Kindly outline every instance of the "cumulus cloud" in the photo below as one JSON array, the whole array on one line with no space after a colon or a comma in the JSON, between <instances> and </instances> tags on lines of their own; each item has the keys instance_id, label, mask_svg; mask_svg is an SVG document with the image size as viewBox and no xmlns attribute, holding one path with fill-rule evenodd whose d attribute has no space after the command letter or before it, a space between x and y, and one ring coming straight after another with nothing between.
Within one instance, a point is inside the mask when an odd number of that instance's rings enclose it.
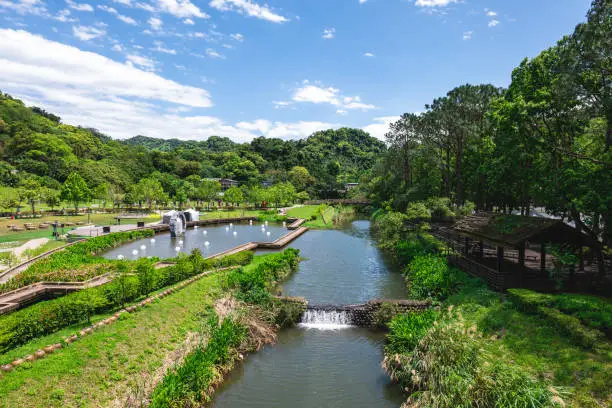
<instances>
[{"instance_id":1,"label":"cumulus cloud","mask_svg":"<svg viewBox=\"0 0 612 408\"><path fill-rule=\"evenodd\" d=\"M494 27L498 25L499 25L500 22L498 20L494 19L492 20L490 20L488 24L488 27Z\"/></svg>"},{"instance_id":2,"label":"cumulus cloud","mask_svg":"<svg viewBox=\"0 0 612 408\"><path fill-rule=\"evenodd\" d=\"M335 28L327 28L323 30L322 38L327 39L333 39L335 36L335 32L336 32Z\"/></svg>"},{"instance_id":3,"label":"cumulus cloud","mask_svg":"<svg viewBox=\"0 0 612 408\"><path fill-rule=\"evenodd\" d=\"M11 10L19 14L23 15L30 14L42 16L47 16L48 12L43 1L39 0L0 0L0 9L6 9Z\"/></svg>"},{"instance_id":4,"label":"cumulus cloud","mask_svg":"<svg viewBox=\"0 0 612 408\"><path fill-rule=\"evenodd\" d=\"M194 25L195 23L192 19L188 18L184 20L183 19L183 23L187 25Z\"/></svg>"},{"instance_id":5,"label":"cumulus cloud","mask_svg":"<svg viewBox=\"0 0 612 408\"><path fill-rule=\"evenodd\" d=\"M359 96L343 96L339 89L331 87L325 87L318 83L311 83L305 79L300 87L294 90L292 97L292 101L298 103L328 104L334 106L338 109L343 110L361 110L363 111L375 109L375 105L363 103Z\"/></svg>"},{"instance_id":6,"label":"cumulus cloud","mask_svg":"<svg viewBox=\"0 0 612 408\"><path fill-rule=\"evenodd\" d=\"M374 57L374 54L370 52L367 52L363 54L365 55L363 56L368 57Z\"/></svg>"},{"instance_id":7,"label":"cumulus cloud","mask_svg":"<svg viewBox=\"0 0 612 408\"><path fill-rule=\"evenodd\" d=\"M106 31L104 29L90 26L77 25L79 26L73 26L73 35L79 39L84 41L88 41L97 38L102 37L106 35Z\"/></svg>"},{"instance_id":8,"label":"cumulus cloud","mask_svg":"<svg viewBox=\"0 0 612 408\"><path fill-rule=\"evenodd\" d=\"M249 0L211 0L209 6L220 11L232 11L252 17L276 23L281 23L288 22L289 19L272 11L267 5L260 5Z\"/></svg>"},{"instance_id":9,"label":"cumulus cloud","mask_svg":"<svg viewBox=\"0 0 612 408\"><path fill-rule=\"evenodd\" d=\"M155 47L151 50L155 51L168 54L175 55L177 54L176 50L167 48L164 45L161 41L154 41L154 43Z\"/></svg>"},{"instance_id":10,"label":"cumulus cloud","mask_svg":"<svg viewBox=\"0 0 612 408\"><path fill-rule=\"evenodd\" d=\"M212 58L226 59L225 58L225 56L221 54L218 53L218 52L211 48L209 48L205 50L206 54L206 55Z\"/></svg>"},{"instance_id":11,"label":"cumulus cloud","mask_svg":"<svg viewBox=\"0 0 612 408\"><path fill-rule=\"evenodd\" d=\"M128 54L126 57L127 61L127 65L139 67L147 71L155 71L155 62L151 59L140 55L132 54Z\"/></svg>"},{"instance_id":12,"label":"cumulus cloud","mask_svg":"<svg viewBox=\"0 0 612 408\"><path fill-rule=\"evenodd\" d=\"M497 16L497 12L494 11L487 8L484 9L484 10L487 16L491 17L495 17Z\"/></svg>"},{"instance_id":13,"label":"cumulus cloud","mask_svg":"<svg viewBox=\"0 0 612 408\"><path fill-rule=\"evenodd\" d=\"M472 38L473 31L467 31L463 33L463 40L471 40Z\"/></svg>"},{"instance_id":14,"label":"cumulus cloud","mask_svg":"<svg viewBox=\"0 0 612 408\"><path fill-rule=\"evenodd\" d=\"M381 117L374 118L374 123L361 128L372 136L377 138L381 140L385 140L384 136L389 130L389 126L390 124L399 120L401 116L387 116Z\"/></svg>"}]
</instances>

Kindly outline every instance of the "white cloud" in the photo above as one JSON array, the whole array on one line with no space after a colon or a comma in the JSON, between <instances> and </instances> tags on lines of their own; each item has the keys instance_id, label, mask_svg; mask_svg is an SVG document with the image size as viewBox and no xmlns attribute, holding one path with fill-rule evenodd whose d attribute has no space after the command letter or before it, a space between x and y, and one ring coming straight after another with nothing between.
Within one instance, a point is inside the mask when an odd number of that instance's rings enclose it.
<instances>
[{"instance_id":1,"label":"white cloud","mask_svg":"<svg viewBox=\"0 0 612 408\"><path fill-rule=\"evenodd\" d=\"M368 1L369 0L359 0L359 4L362 4Z\"/></svg>"},{"instance_id":2,"label":"white cloud","mask_svg":"<svg viewBox=\"0 0 612 408\"><path fill-rule=\"evenodd\" d=\"M250 122L238 122L235 127L258 135L262 135L269 138L294 139L298 139L306 137L317 131L341 127L341 125L315 121L302 121L295 123L272 122L268 120L261 119Z\"/></svg>"},{"instance_id":3,"label":"white cloud","mask_svg":"<svg viewBox=\"0 0 612 408\"><path fill-rule=\"evenodd\" d=\"M176 50L172 49L165 48L164 44L160 41L156 41L154 42L155 48L152 48L153 52L154 51L175 55L177 54Z\"/></svg>"},{"instance_id":4,"label":"white cloud","mask_svg":"<svg viewBox=\"0 0 612 408\"><path fill-rule=\"evenodd\" d=\"M122 52L123 50L122 46L119 44L114 44L112 48L113 51Z\"/></svg>"},{"instance_id":5,"label":"white cloud","mask_svg":"<svg viewBox=\"0 0 612 408\"><path fill-rule=\"evenodd\" d=\"M338 115L344 115L348 114L348 111L344 109L337 109L336 112Z\"/></svg>"},{"instance_id":6,"label":"white cloud","mask_svg":"<svg viewBox=\"0 0 612 408\"><path fill-rule=\"evenodd\" d=\"M244 41L244 37L243 35L239 33L234 33L236 34L230 34L230 38L231 38L237 41L242 42Z\"/></svg>"},{"instance_id":7,"label":"white cloud","mask_svg":"<svg viewBox=\"0 0 612 408\"><path fill-rule=\"evenodd\" d=\"M73 26L73 35L81 40L86 41L97 38L102 37L106 35L106 31L104 29L98 28L91 26L86 26L80 25L78 26Z\"/></svg>"},{"instance_id":8,"label":"white cloud","mask_svg":"<svg viewBox=\"0 0 612 408\"><path fill-rule=\"evenodd\" d=\"M49 14L48 13L44 3L40 0L0 0L0 9L9 9L17 13L22 15L29 14L45 16Z\"/></svg>"},{"instance_id":9,"label":"white cloud","mask_svg":"<svg viewBox=\"0 0 612 408\"><path fill-rule=\"evenodd\" d=\"M147 3L141 2L139 2L135 4L136 9L137 8L139 8L149 12L156 12L156 9L151 5Z\"/></svg>"},{"instance_id":10,"label":"white cloud","mask_svg":"<svg viewBox=\"0 0 612 408\"><path fill-rule=\"evenodd\" d=\"M187 25L194 25L195 23L192 19L188 18L184 20L183 19L183 23Z\"/></svg>"},{"instance_id":11,"label":"white cloud","mask_svg":"<svg viewBox=\"0 0 612 408\"><path fill-rule=\"evenodd\" d=\"M120 14L117 14L117 18L125 23L132 25L137 25L137 22L132 18L131 17Z\"/></svg>"},{"instance_id":12,"label":"white cloud","mask_svg":"<svg viewBox=\"0 0 612 408\"><path fill-rule=\"evenodd\" d=\"M370 52L367 52L363 54L365 55L363 56L368 57L374 57L374 54Z\"/></svg>"},{"instance_id":13,"label":"white cloud","mask_svg":"<svg viewBox=\"0 0 612 408\"><path fill-rule=\"evenodd\" d=\"M499 25L500 22L498 20L494 19L490 21L489 20L488 27L494 27L498 25Z\"/></svg>"},{"instance_id":14,"label":"white cloud","mask_svg":"<svg viewBox=\"0 0 612 408\"><path fill-rule=\"evenodd\" d=\"M210 0L209 6L220 11L235 11L241 14L245 14L248 16L276 23L288 22L289 19L281 15L275 13L266 5L260 5L249 0Z\"/></svg>"},{"instance_id":15,"label":"white cloud","mask_svg":"<svg viewBox=\"0 0 612 408\"><path fill-rule=\"evenodd\" d=\"M56 20L62 22L76 22L79 20L76 18L70 17L71 13L69 9L63 9L58 12L56 16L52 17Z\"/></svg>"},{"instance_id":16,"label":"white cloud","mask_svg":"<svg viewBox=\"0 0 612 408\"><path fill-rule=\"evenodd\" d=\"M222 44L222 48L223 47L227 49L234 49L234 46L230 44Z\"/></svg>"},{"instance_id":17,"label":"white cloud","mask_svg":"<svg viewBox=\"0 0 612 408\"><path fill-rule=\"evenodd\" d=\"M473 31L467 31L463 33L463 40L470 40L472 39Z\"/></svg>"},{"instance_id":18,"label":"white cloud","mask_svg":"<svg viewBox=\"0 0 612 408\"><path fill-rule=\"evenodd\" d=\"M151 59L138 55L134 54L130 54L126 56L127 61L127 65L134 67L134 66L139 67L147 71L155 71L155 62Z\"/></svg>"},{"instance_id":19,"label":"white cloud","mask_svg":"<svg viewBox=\"0 0 612 408\"><path fill-rule=\"evenodd\" d=\"M335 28L330 28L328 29L324 29L323 31L322 38L327 39L333 39L335 36L335 32L336 32Z\"/></svg>"},{"instance_id":20,"label":"white cloud","mask_svg":"<svg viewBox=\"0 0 612 408\"><path fill-rule=\"evenodd\" d=\"M206 55L212 58L226 59L225 58L225 56L221 54L220 54L213 49L212 48L208 48L207 50L206 48Z\"/></svg>"},{"instance_id":21,"label":"white cloud","mask_svg":"<svg viewBox=\"0 0 612 408\"><path fill-rule=\"evenodd\" d=\"M111 0L115 3L116 3L128 6L132 6L131 0Z\"/></svg>"},{"instance_id":22,"label":"white cloud","mask_svg":"<svg viewBox=\"0 0 612 408\"><path fill-rule=\"evenodd\" d=\"M350 97L342 96L339 89L331 87L326 88L316 83L312 84L307 79L302 82L303 86L295 89L292 97L292 101L300 103L329 104L334 106L342 110L362 110L364 111L374 109L377 107L371 104L364 104L359 96Z\"/></svg>"},{"instance_id":23,"label":"white cloud","mask_svg":"<svg viewBox=\"0 0 612 408\"><path fill-rule=\"evenodd\" d=\"M159 101L196 107L212 107L210 96L206 90L189 86L184 86L151 73L117 62L99 54L82 51L75 47L66 45L20 30L0 29L0 83L5 87L22 93L33 93L43 96L48 95L48 100L59 98L56 102L61 103L64 94L67 100L84 98L109 102L130 99L138 101Z\"/></svg>"},{"instance_id":24,"label":"white cloud","mask_svg":"<svg viewBox=\"0 0 612 408\"><path fill-rule=\"evenodd\" d=\"M179 18L209 18L210 16L202 11L194 4L189 0L157 0L156 2L158 11L168 13L173 15Z\"/></svg>"},{"instance_id":25,"label":"white cloud","mask_svg":"<svg viewBox=\"0 0 612 408\"><path fill-rule=\"evenodd\" d=\"M148 24L150 25L152 29L157 31L162 29L163 24L162 20L156 17L152 17L148 20Z\"/></svg>"},{"instance_id":26,"label":"white cloud","mask_svg":"<svg viewBox=\"0 0 612 408\"><path fill-rule=\"evenodd\" d=\"M66 0L66 4L72 9L79 11L92 12L94 11L93 7L89 4L85 3L77 3L71 0Z\"/></svg>"},{"instance_id":27,"label":"white cloud","mask_svg":"<svg viewBox=\"0 0 612 408\"><path fill-rule=\"evenodd\" d=\"M284 108L293 104L293 102L289 101L274 101L272 102L275 108L275 109L279 109Z\"/></svg>"},{"instance_id":28,"label":"white cloud","mask_svg":"<svg viewBox=\"0 0 612 408\"><path fill-rule=\"evenodd\" d=\"M485 12L487 16L491 17L495 17L497 16L497 12L490 10L485 8Z\"/></svg>"},{"instance_id":29,"label":"white cloud","mask_svg":"<svg viewBox=\"0 0 612 408\"><path fill-rule=\"evenodd\" d=\"M452 3L456 3L459 1L457 0L416 0L415 5L419 7L444 7Z\"/></svg>"},{"instance_id":30,"label":"white cloud","mask_svg":"<svg viewBox=\"0 0 612 408\"><path fill-rule=\"evenodd\" d=\"M105 11L116 16L118 19L128 24L133 25L137 25L137 22L132 18L131 17L120 14L115 8L104 5L98 5L97 8L103 11Z\"/></svg>"},{"instance_id":31,"label":"white cloud","mask_svg":"<svg viewBox=\"0 0 612 408\"><path fill-rule=\"evenodd\" d=\"M390 124L399 120L401 116L388 116L384 117L378 117L373 119L376 123L368 125L362 128L366 132L367 132L372 136L377 138L381 140L385 140L384 136L389 130L389 126Z\"/></svg>"}]
</instances>

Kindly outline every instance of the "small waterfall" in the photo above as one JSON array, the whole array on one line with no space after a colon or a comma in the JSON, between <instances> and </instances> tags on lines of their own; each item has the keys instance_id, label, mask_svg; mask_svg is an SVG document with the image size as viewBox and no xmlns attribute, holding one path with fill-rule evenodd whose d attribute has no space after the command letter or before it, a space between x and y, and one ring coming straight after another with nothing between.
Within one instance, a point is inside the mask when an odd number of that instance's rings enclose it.
<instances>
[{"instance_id":1,"label":"small waterfall","mask_svg":"<svg viewBox=\"0 0 612 408\"><path fill-rule=\"evenodd\" d=\"M299 327L319 329L322 330L332 330L352 327L350 315L347 311L337 310L308 309L303 313Z\"/></svg>"}]
</instances>

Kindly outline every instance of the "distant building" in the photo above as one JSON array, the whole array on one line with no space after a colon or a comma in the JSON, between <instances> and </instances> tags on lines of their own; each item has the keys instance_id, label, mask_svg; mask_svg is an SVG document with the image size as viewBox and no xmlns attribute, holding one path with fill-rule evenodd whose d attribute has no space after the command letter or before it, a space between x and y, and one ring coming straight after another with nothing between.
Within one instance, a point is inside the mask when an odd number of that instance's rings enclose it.
<instances>
[{"instance_id":1,"label":"distant building","mask_svg":"<svg viewBox=\"0 0 612 408\"><path fill-rule=\"evenodd\" d=\"M221 184L222 191L225 191L232 187L237 187L239 184L239 182L235 180L230 179L218 178L208 178L205 180L213 181L217 181Z\"/></svg>"},{"instance_id":2,"label":"distant building","mask_svg":"<svg viewBox=\"0 0 612 408\"><path fill-rule=\"evenodd\" d=\"M347 192L355 188L360 184L358 183L346 183L345 186L345 191Z\"/></svg>"}]
</instances>

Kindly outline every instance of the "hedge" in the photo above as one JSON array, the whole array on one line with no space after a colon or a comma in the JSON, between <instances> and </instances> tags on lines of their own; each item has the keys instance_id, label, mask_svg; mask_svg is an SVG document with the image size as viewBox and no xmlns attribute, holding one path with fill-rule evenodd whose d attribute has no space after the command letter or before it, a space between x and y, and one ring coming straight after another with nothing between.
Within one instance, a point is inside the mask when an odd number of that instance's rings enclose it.
<instances>
[{"instance_id":1,"label":"hedge","mask_svg":"<svg viewBox=\"0 0 612 408\"><path fill-rule=\"evenodd\" d=\"M134 275L123 273L111 282L101 286L82 290L54 300L42 302L0 318L0 353L25 343L31 339L55 332L68 326L86 321L94 314L108 312L146 295L150 292L186 279L210 269L235 265L247 265L253 258L253 252L243 252L218 259L204 259L199 250L194 250L191 255L180 257L175 265L164 268L154 269L152 260L142 259L134 263ZM124 261L119 267L128 273L131 264Z\"/></svg>"},{"instance_id":2,"label":"hedge","mask_svg":"<svg viewBox=\"0 0 612 408\"><path fill-rule=\"evenodd\" d=\"M547 320L552 324L561 332L566 335L575 343L584 347L590 348L595 346L603 337L599 331L583 325L578 317L567 314L563 312L576 313L579 317L585 306L578 307L576 302L570 302L570 299L574 296L586 297L583 295L552 295L539 293L525 289L508 289L508 297L518 309L527 313L539 315ZM589 310L591 318L596 317L600 320L609 317L610 311L608 305L608 309L604 308L594 311ZM586 301L586 305L605 303L605 302L593 297L587 297L592 299L591 303ZM570 304L574 308L569 308Z\"/></svg>"}]
</instances>

